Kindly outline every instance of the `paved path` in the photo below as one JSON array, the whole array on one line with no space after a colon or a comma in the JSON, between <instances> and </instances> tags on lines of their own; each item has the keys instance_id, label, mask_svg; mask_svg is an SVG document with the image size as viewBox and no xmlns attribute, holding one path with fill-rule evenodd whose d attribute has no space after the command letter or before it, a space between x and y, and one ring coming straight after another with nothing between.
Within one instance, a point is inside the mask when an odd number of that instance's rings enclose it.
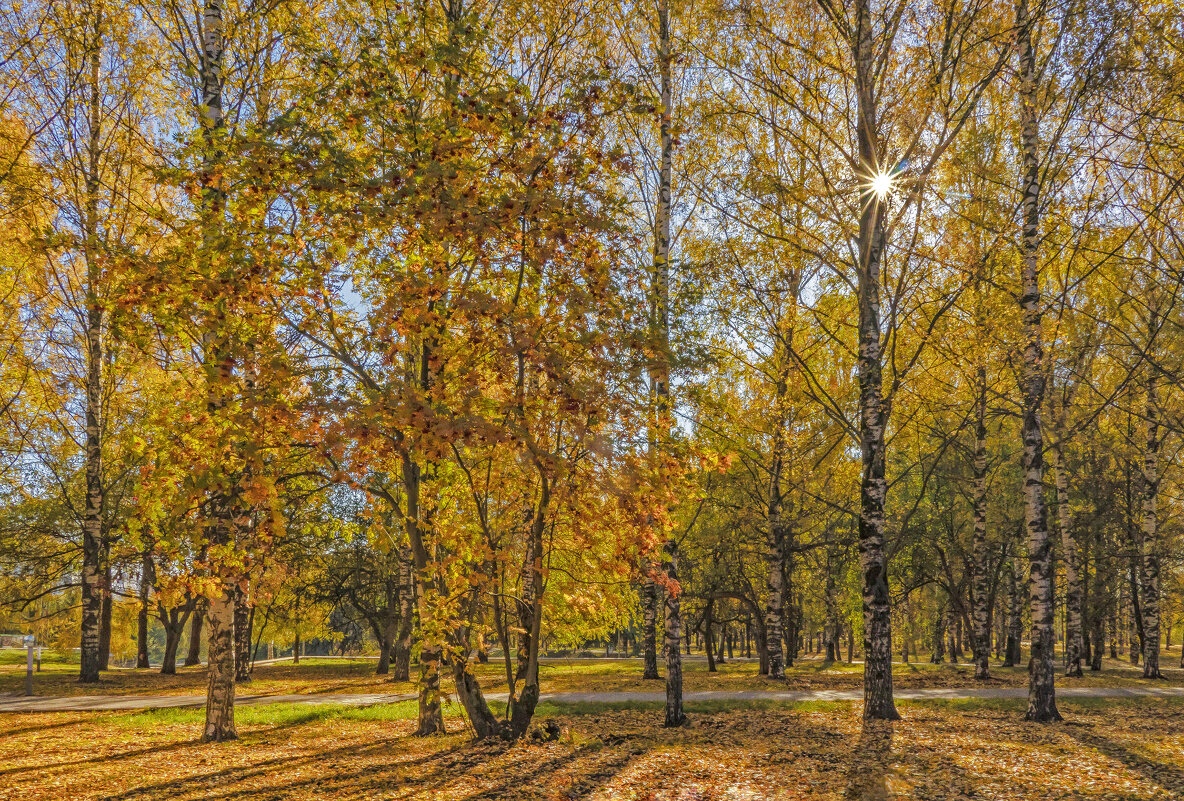
<instances>
[{"instance_id":1,"label":"paved path","mask_svg":"<svg viewBox=\"0 0 1184 801\"><path fill-rule=\"evenodd\" d=\"M124 711L205 706L205 697L192 695L142 695L49 697L0 696L0 712ZM778 701L787 703L821 701L857 701L863 698L862 690L807 690L803 691L709 691L689 692L684 695L684 701ZM390 694L238 695L236 705L291 704L336 704L364 706L414 700L414 693ZM896 691L893 696L899 700L919 700L1018 699L1027 697L1027 688L1009 688L921 689ZM1139 687L1135 688L1057 688L1059 698L1101 698L1184 697L1184 687ZM663 702L664 692L561 692L542 694L541 700L563 703L600 703ZM489 700L506 701L506 693L487 694Z\"/></svg>"}]
</instances>

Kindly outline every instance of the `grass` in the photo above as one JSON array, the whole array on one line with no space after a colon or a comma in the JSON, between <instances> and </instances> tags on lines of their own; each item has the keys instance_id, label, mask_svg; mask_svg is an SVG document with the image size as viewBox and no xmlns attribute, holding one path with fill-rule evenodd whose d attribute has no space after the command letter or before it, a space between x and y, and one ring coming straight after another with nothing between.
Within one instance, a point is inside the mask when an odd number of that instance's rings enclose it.
<instances>
[{"instance_id":1,"label":"grass","mask_svg":"<svg viewBox=\"0 0 1184 801\"><path fill-rule=\"evenodd\" d=\"M318 704L312 705L272 704L237 707L235 713L236 724L252 728L302 725L312 723L327 723L333 721L368 721L383 722L416 720L417 702L397 702L397 703L360 706L341 704ZM112 715L107 718L111 725L126 729L150 729L160 726L200 726L204 721L205 711L200 708L160 708Z\"/></svg>"},{"instance_id":2,"label":"grass","mask_svg":"<svg viewBox=\"0 0 1184 801\"><path fill-rule=\"evenodd\" d=\"M254 680L239 690L246 694L408 693L416 690L412 682L390 682L386 677L374 675L375 660L359 659L332 660L305 658L298 667L287 662L256 666ZM730 661L711 674L702 658L684 661L684 691L857 690L862 687L862 665L807 659L788 669L785 682L775 682L758 675L755 661ZM201 695L205 693L206 674L205 667L179 668L176 676L163 676L154 670L117 669L106 672L99 684L82 685L77 682L77 665L43 661L43 670L34 677L36 695L147 694ZM663 683L641 679L640 660L619 659L603 660L557 659L543 661L540 670L543 692L661 692ZM966 664L934 666L926 662L895 663L894 682L896 689L982 687L973 677L973 668ZM1133 670L1125 660L1105 660L1103 671L1072 680L1058 675L1058 687L1137 687L1146 685L1138 670ZM0 664L0 693L24 693L25 670L22 664ZM991 686L1025 687L1028 681L1026 667L1006 668L993 664ZM492 660L488 664L475 666L483 687L492 692L505 689L504 669L500 661ZM1176 660L1166 654L1162 661L1169 685L1184 686L1184 671L1175 667Z\"/></svg>"},{"instance_id":3,"label":"grass","mask_svg":"<svg viewBox=\"0 0 1184 801\"><path fill-rule=\"evenodd\" d=\"M744 799L915 799L1019 801L1030 798L1111 801L1167 801L1184 798L1184 699L1063 701L1064 723L1045 725L1022 722L1022 700L900 702L902 722L863 724L858 703L823 703L788 707L769 702L693 704L687 728L662 729L659 704L565 705L543 704L538 713L559 723L562 735L553 742L472 743L459 717L448 714L449 735L425 739L413 738L414 704L395 704L361 708L338 705L253 707L238 709L239 742L199 744L200 710L162 710L130 714L70 713L0 716L0 798L49 799L282 799L286 798L487 801L538 799L542 801L732 801Z\"/></svg>"},{"instance_id":4,"label":"grass","mask_svg":"<svg viewBox=\"0 0 1184 801\"><path fill-rule=\"evenodd\" d=\"M558 722L564 734L555 743L473 744L456 703L445 704L448 736L414 739L415 701L360 707L337 703L240 705L235 713L241 740L213 746L198 742L205 711L173 708L117 713L0 714L0 799L106 798L113 801L312 797L334 799L609 801L900 798L937 799L1096 799L1100 801L1184 801L1184 699L1063 699L1059 703L1067 722L1045 726L1023 722L1024 699L897 701L904 720L894 725L862 724L859 702L786 703L761 698L745 701L690 701L688 728L662 729L662 702L568 704L544 700L537 717ZM240 695L413 692L414 685L374 676L374 660L305 660L298 667L286 662L257 666L254 681L239 688ZM753 661L730 661L711 674L702 659L684 661L686 690L858 689L863 665L800 660L780 683L759 676ZM176 677L140 670L110 670L99 685L78 685L75 665L47 659L36 679L38 694L204 694L205 668L180 669ZM662 691L663 683L640 679L640 660L545 660L541 667L543 692ZM976 687L969 665L895 664L895 687ZM1106 660L1105 671L1078 679L1057 678L1058 686L1148 686L1126 662ZM23 691L24 664L0 659L0 692ZM497 661L476 668L487 691L504 690L503 666ZM1026 686L1026 669L993 667L993 686ZM1158 686L1184 685L1184 672L1173 668Z\"/></svg>"}]
</instances>

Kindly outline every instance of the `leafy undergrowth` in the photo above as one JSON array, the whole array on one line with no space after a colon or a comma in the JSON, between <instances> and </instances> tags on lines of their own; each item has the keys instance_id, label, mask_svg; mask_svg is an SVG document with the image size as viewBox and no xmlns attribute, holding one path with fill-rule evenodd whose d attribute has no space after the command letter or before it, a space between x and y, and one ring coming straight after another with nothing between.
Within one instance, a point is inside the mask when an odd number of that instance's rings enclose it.
<instances>
[{"instance_id":1,"label":"leafy undergrowth","mask_svg":"<svg viewBox=\"0 0 1184 801\"><path fill-rule=\"evenodd\" d=\"M375 661L362 659L326 660L306 659L298 666L287 663L257 665L253 681L240 687L239 693L254 695L353 693L408 693L416 691L411 682L393 683L387 677L374 675ZM856 690L862 688L862 664L826 663L816 659L801 660L787 672L785 682L775 682L759 676L756 661L733 660L710 674L702 658L684 661L685 691ZM204 667L180 668L175 676L163 676L152 670L116 669L104 673L100 684L80 685L77 681L77 664L47 663L35 677L35 693L41 695L204 694L207 674ZM543 692L662 692L664 684L640 679L641 660L553 660L545 660L541 667ZM983 687L984 683L973 680L973 668L966 664L936 666L916 662L894 665L894 683L898 689ZM1125 660L1107 660L1102 671L1074 679L1058 678L1058 686L1101 687L1135 687L1148 685ZM1008 668L992 665L993 678L985 686L1027 687L1027 667ZM0 665L0 693L23 693L25 673L23 665ZM490 691L505 690L504 668L497 659L476 668L484 688ZM1165 654L1165 682L1155 682L1155 686L1184 686L1184 671L1174 668L1175 660Z\"/></svg>"},{"instance_id":2,"label":"leafy undergrowth","mask_svg":"<svg viewBox=\"0 0 1184 801\"><path fill-rule=\"evenodd\" d=\"M471 743L458 717L447 720L454 734L426 739L412 738L414 707L408 704L373 707L261 707L240 711L240 741L215 745L196 742L200 713L182 710L116 715L95 713L0 716L0 799L275 799L301 797L335 799L627 801L736 801L742 799L1184 799L1184 702L1063 702L1066 723L1044 725L1021 722L1022 705L1016 702L901 703L904 721L863 726L855 704L812 705L805 708L715 708L698 712L686 729L663 730L658 709L602 709L580 716L554 715L563 732L558 741L512 745Z\"/></svg>"}]
</instances>

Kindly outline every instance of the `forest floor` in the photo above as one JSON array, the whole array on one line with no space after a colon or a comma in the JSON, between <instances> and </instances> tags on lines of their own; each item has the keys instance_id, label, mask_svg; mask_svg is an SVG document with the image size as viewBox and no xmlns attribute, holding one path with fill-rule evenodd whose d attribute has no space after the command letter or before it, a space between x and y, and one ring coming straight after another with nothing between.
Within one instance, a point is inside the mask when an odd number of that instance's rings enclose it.
<instances>
[{"instance_id":1,"label":"forest floor","mask_svg":"<svg viewBox=\"0 0 1184 801\"><path fill-rule=\"evenodd\" d=\"M395 694L415 692L414 682L392 682L385 676L376 676L374 659L321 659L305 657L298 666L286 661L256 665L252 682L240 688L240 693L254 695L303 694ZM768 692L802 690L859 690L862 686L862 664L828 663L816 658L799 659L783 683L758 676L756 660L730 660L712 674L701 657L684 661L684 691ZM34 678L34 693L39 696L122 695L168 695L205 694L206 667L178 668L177 675L163 676L157 670L115 669L104 673L100 683L82 685L77 682L77 663L46 660ZM661 692L663 684L642 679L639 659L544 659L540 668L542 693ZM1027 687L1027 666L1004 668L993 662L990 682L976 682L971 664L932 665L927 662L895 663L893 668L895 689L995 687ZM1139 670L1123 659L1106 659L1100 672L1085 671L1085 676L1072 680L1058 675L1058 686L1132 688L1147 686ZM24 693L25 663L3 658L0 662L0 695ZM507 689L503 662L495 656L488 664L474 665L483 688L492 693ZM1160 656L1166 680L1152 686L1184 686L1184 670L1178 669L1179 651L1173 648Z\"/></svg>"},{"instance_id":2,"label":"forest floor","mask_svg":"<svg viewBox=\"0 0 1184 801\"><path fill-rule=\"evenodd\" d=\"M113 801L290 798L480 801L700 801L898 799L982 800L1075 799L1166 801L1184 799L1184 699L1062 700L1065 722L1045 725L1022 722L1024 701L900 702L901 722L862 724L859 703L825 703L794 705L703 703L688 705L690 725L679 729L661 728L661 705L542 705L538 714L560 725L557 741L475 744L455 713L448 716L449 735L414 739L414 702L359 708L327 705L246 707L236 711L240 740L222 744L198 743L202 710L159 710L129 713L11 714L0 716L0 799L109 799Z\"/></svg>"},{"instance_id":3,"label":"forest floor","mask_svg":"<svg viewBox=\"0 0 1184 801\"><path fill-rule=\"evenodd\" d=\"M277 799L295 797L469 801L746 801L750 799L1015 799L1184 800L1184 698L1060 698L1065 723L1025 724L1023 699L901 700L899 723L862 725L858 701L785 703L764 695L777 690L858 690L862 666L802 660L784 683L759 679L755 662L731 661L713 675L702 660L686 661L686 691L746 692L757 699L689 701L690 726L673 730L661 728L661 702L583 703L542 702L537 716L557 722L562 733L555 742L473 744L455 704L447 704L449 735L426 739L413 738L415 701L365 706L265 703L235 710L241 740L219 745L199 743L202 709L163 709L123 712L8 713L0 715L0 799ZM373 676L374 660L305 660L300 664L260 664L244 694L402 693L414 688ZM205 669L187 668L172 677L136 670L112 670L98 686L79 686L72 665L46 662L37 678L38 694L201 694ZM548 660L542 667L544 693L661 692L662 683L640 681L638 660ZM981 688L968 665L894 665L897 689ZM1058 687L1184 687L1184 671L1169 669L1167 681L1147 683L1125 662L1108 660L1103 673L1058 680ZM23 690L23 665L0 665L0 692ZM1026 671L993 666L995 688L1025 686ZM491 695L499 691L500 662L480 668Z\"/></svg>"}]
</instances>

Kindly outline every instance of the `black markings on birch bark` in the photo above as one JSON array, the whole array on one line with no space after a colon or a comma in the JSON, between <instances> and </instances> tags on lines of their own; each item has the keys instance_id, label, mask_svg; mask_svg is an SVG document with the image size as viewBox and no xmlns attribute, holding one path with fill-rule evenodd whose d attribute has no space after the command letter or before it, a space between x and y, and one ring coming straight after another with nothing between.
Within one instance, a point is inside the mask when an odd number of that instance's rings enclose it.
<instances>
[{"instance_id":1,"label":"black markings on birch bark","mask_svg":"<svg viewBox=\"0 0 1184 801\"><path fill-rule=\"evenodd\" d=\"M657 619L657 589L651 573L652 567L647 558L644 568L645 572L642 589L643 623L643 659L644 665L643 678L649 680L656 680L661 678L657 665L656 623Z\"/></svg>"},{"instance_id":2,"label":"black markings on birch bark","mask_svg":"<svg viewBox=\"0 0 1184 801\"><path fill-rule=\"evenodd\" d=\"M1041 296L1039 276L1040 215L1039 206L1040 178L1038 144L1037 95L1037 73L1028 0L1018 0L1016 22L1019 63L1021 146L1024 167L1022 181L1021 290L1019 301L1023 317L1022 414L1023 451L1021 461L1029 560L1029 593L1032 619L1027 720L1045 722L1061 720L1055 701L1053 565L1043 490L1043 435L1040 413L1045 391L1041 329Z\"/></svg>"},{"instance_id":3,"label":"black markings on birch bark","mask_svg":"<svg viewBox=\"0 0 1184 801\"><path fill-rule=\"evenodd\" d=\"M673 143L672 118L673 96L671 69L672 55L668 0L658 0L658 59L660 102L660 153L652 283L652 298L656 356L650 374L651 385L655 400L655 431L651 439L657 448L656 455L659 464L664 461L663 452L668 443L671 420L669 393L670 356L669 325L669 286L671 243L671 195ZM677 544L669 534L663 548L663 567L670 585L666 588L664 642L666 669L666 695L665 726L681 726L687 721L683 711L681 653L681 595L678 585L678 553Z\"/></svg>"},{"instance_id":4,"label":"black markings on birch bark","mask_svg":"<svg viewBox=\"0 0 1184 801\"><path fill-rule=\"evenodd\" d=\"M202 250L207 270L220 270L215 254L219 245L224 205L224 189L222 183L222 136L224 129L223 101L224 23L221 0L204 0L202 23L202 50L200 62L201 102L198 112L203 142L201 171L203 230ZM206 615L208 652L208 679L204 741L223 741L237 738L234 717L235 653L234 620L235 581L219 572L220 590L209 602ZM212 324L203 339L208 411L212 419L218 419L226 406L231 377L230 357L222 325L225 321L225 297L210 299L215 305ZM234 490L225 479L211 494L206 503L206 538L213 556L232 545L234 536Z\"/></svg>"},{"instance_id":5,"label":"black markings on birch bark","mask_svg":"<svg viewBox=\"0 0 1184 801\"><path fill-rule=\"evenodd\" d=\"M82 601L79 681L85 683L98 682L100 670L105 668L101 652L104 597L109 590L103 565L103 525L102 426L101 422L103 367L103 310L100 302L98 284L100 280L98 214L101 122L100 63L103 45L103 11L101 3L97 3L87 29L92 38L87 42L87 75L86 79L88 136L86 162L84 214L84 253L87 275L86 298L85 473L86 496L82 522L82 562L81 589Z\"/></svg>"},{"instance_id":6,"label":"black markings on birch bark","mask_svg":"<svg viewBox=\"0 0 1184 801\"><path fill-rule=\"evenodd\" d=\"M987 517L987 505L986 400L987 394L985 366L980 364L976 372L975 444L973 470L973 491L974 523L972 541L973 636L972 641L975 665L975 679L984 680L990 677L989 663L990 649L990 569L986 539Z\"/></svg>"},{"instance_id":7,"label":"black markings on birch bark","mask_svg":"<svg viewBox=\"0 0 1184 801\"><path fill-rule=\"evenodd\" d=\"M891 610L885 549L887 484L885 478L886 445L884 428L887 420L882 396L882 362L880 331L880 265L885 238L884 199L867 189L862 194L859 226L858 301L858 364L860 399L860 434L862 461L859 538L864 626L864 718L899 720L893 699ZM857 0L853 43L858 101L857 135L860 164L865 173L861 180L877 173L880 166L876 138L878 127L874 89L876 52L873 37L872 12L868 0Z\"/></svg>"},{"instance_id":8,"label":"black markings on birch bark","mask_svg":"<svg viewBox=\"0 0 1184 801\"><path fill-rule=\"evenodd\" d=\"M1067 676L1082 677L1081 663L1083 650L1082 611L1082 577L1080 573L1078 546L1073 530L1073 517L1069 502L1068 481L1061 444L1062 426L1057 426L1058 441L1051 450L1057 501L1058 524L1064 557L1066 589L1065 595Z\"/></svg>"},{"instance_id":9,"label":"black markings on birch bark","mask_svg":"<svg viewBox=\"0 0 1184 801\"><path fill-rule=\"evenodd\" d=\"M1156 366L1149 364L1146 382L1144 416L1145 442L1142 470L1142 502L1141 506L1142 526L1142 557L1141 568L1144 678L1162 678L1159 663L1160 641L1160 537L1157 518L1157 505L1160 480L1159 453L1160 448L1159 429L1160 412L1158 396Z\"/></svg>"}]
</instances>

